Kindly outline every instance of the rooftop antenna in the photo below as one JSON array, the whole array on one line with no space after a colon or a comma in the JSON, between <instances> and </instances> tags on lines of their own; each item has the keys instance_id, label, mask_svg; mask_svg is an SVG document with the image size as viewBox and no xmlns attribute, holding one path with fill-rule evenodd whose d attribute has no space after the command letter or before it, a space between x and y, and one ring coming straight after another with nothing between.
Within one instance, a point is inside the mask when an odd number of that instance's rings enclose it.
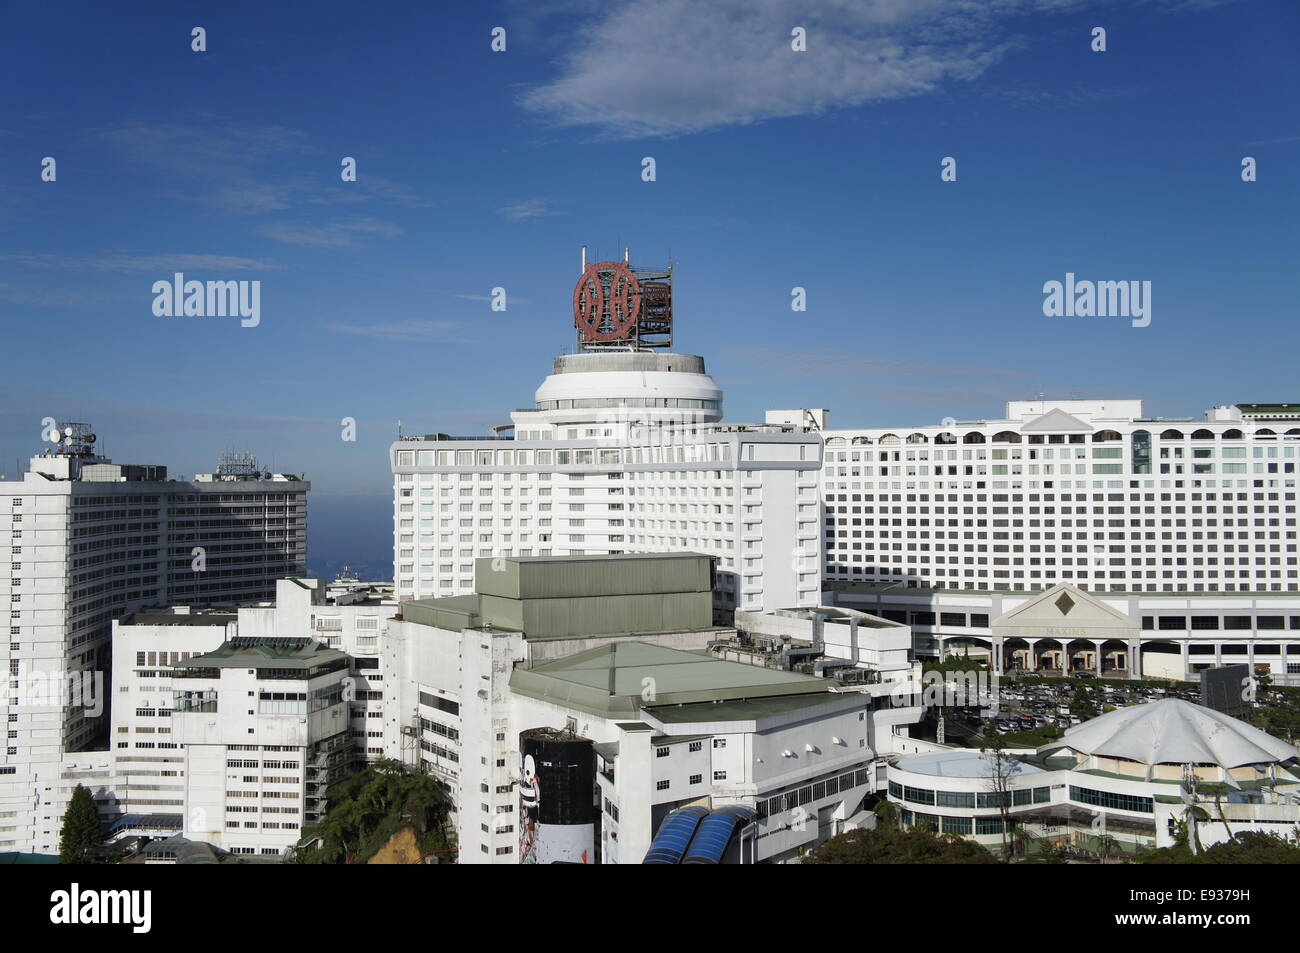
<instances>
[{"instance_id":1,"label":"rooftop antenna","mask_svg":"<svg viewBox=\"0 0 1300 953\"><path fill-rule=\"evenodd\" d=\"M397 435L399 440L403 439L402 438L402 424L400 418L397 421Z\"/></svg>"},{"instance_id":2,"label":"rooftop antenna","mask_svg":"<svg viewBox=\"0 0 1300 953\"><path fill-rule=\"evenodd\" d=\"M624 263L630 263L630 248L625 245L624 254Z\"/></svg>"},{"instance_id":3,"label":"rooftop antenna","mask_svg":"<svg viewBox=\"0 0 1300 953\"><path fill-rule=\"evenodd\" d=\"M587 245L583 244L581 247L581 272L585 273L587 257Z\"/></svg>"}]
</instances>

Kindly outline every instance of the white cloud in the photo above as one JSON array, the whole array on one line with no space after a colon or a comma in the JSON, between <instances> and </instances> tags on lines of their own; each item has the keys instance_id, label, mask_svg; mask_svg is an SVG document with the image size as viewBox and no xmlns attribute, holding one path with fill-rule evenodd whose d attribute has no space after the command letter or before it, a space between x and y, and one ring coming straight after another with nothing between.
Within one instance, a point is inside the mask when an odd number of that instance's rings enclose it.
<instances>
[{"instance_id":1,"label":"white cloud","mask_svg":"<svg viewBox=\"0 0 1300 953\"><path fill-rule=\"evenodd\" d=\"M349 221L335 222L322 226L299 224L268 225L261 230L263 235L288 244L331 249L347 249L359 247L364 243L363 239L370 237L392 238L403 234L403 229L395 224L370 218L360 218Z\"/></svg>"},{"instance_id":2,"label":"white cloud","mask_svg":"<svg viewBox=\"0 0 1300 953\"><path fill-rule=\"evenodd\" d=\"M509 221L518 222L555 215L557 213L550 208L547 200L536 198L521 201L513 205L497 209L498 214Z\"/></svg>"},{"instance_id":3,"label":"white cloud","mask_svg":"<svg viewBox=\"0 0 1300 953\"><path fill-rule=\"evenodd\" d=\"M834 109L930 93L950 83L973 81L1025 39L1013 35L1012 23L1023 30L1025 16L1067 12L1086 6L1083 0L811 0L796 6L782 0L639 0L594 12L574 33L558 78L524 94L521 105L561 126L591 126L610 138L670 136L782 117L819 114ZM807 29L807 52L791 50L791 30L798 25ZM1153 7L1177 7L1180 0L1153 0Z\"/></svg>"},{"instance_id":4,"label":"white cloud","mask_svg":"<svg viewBox=\"0 0 1300 953\"><path fill-rule=\"evenodd\" d=\"M0 261L6 261L29 267L54 268L116 272L147 272L201 270L225 271L276 270L284 267L271 260L207 254L170 254L136 255L114 252L88 256L69 256L48 254L0 255Z\"/></svg>"}]
</instances>

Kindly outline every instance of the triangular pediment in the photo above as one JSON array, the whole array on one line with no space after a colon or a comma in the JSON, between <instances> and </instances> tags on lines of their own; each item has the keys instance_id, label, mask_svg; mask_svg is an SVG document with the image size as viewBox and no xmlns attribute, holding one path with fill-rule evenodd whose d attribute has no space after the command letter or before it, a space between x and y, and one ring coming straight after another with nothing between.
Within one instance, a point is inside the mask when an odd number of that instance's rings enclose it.
<instances>
[{"instance_id":1,"label":"triangular pediment","mask_svg":"<svg viewBox=\"0 0 1300 953\"><path fill-rule=\"evenodd\" d=\"M993 620L991 627L994 635L1022 635L1051 638L1089 637L1120 638L1130 635L1136 637L1139 630L1139 621L1109 606L1095 596L1074 586L1062 584L1037 595Z\"/></svg>"},{"instance_id":2,"label":"triangular pediment","mask_svg":"<svg viewBox=\"0 0 1300 953\"><path fill-rule=\"evenodd\" d=\"M1073 431L1091 432L1096 428L1061 409L1057 408L1026 423L1020 428L1022 432Z\"/></svg>"}]
</instances>

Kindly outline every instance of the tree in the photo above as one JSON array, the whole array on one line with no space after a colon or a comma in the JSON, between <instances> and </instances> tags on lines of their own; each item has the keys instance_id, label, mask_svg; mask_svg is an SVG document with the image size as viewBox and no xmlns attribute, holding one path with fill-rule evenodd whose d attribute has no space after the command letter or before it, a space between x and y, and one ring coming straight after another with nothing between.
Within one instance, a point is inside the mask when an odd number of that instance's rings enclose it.
<instances>
[{"instance_id":1,"label":"tree","mask_svg":"<svg viewBox=\"0 0 1300 953\"><path fill-rule=\"evenodd\" d=\"M1010 859L1010 849L1008 835L1011 823L1010 811L1012 795L1012 781L1021 771L1021 762L1007 753L1004 739L998 731L994 721L987 721L979 738L980 747L985 753L985 759L989 767L988 787L999 810L1002 823L1002 851L1004 859Z\"/></svg>"},{"instance_id":2,"label":"tree","mask_svg":"<svg viewBox=\"0 0 1300 953\"><path fill-rule=\"evenodd\" d=\"M1103 834L1098 838L1096 847L1099 858L1104 862L1120 854L1122 850L1118 840L1113 835L1107 834Z\"/></svg>"},{"instance_id":3,"label":"tree","mask_svg":"<svg viewBox=\"0 0 1300 953\"><path fill-rule=\"evenodd\" d=\"M79 784L74 791L62 821L60 840L60 864L91 864L100 862L101 856L103 833L96 804L89 789Z\"/></svg>"},{"instance_id":4,"label":"tree","mask_svg":"<svg viewBox=\"0 0 1300 953\"><path fill-rule=\"evenodd\" d=\"M423 850L428 851L447 847L449 843L447 828L448 800L438 781L429 774L409 768L396 760L381 760L329 788L326 814L319 824L305 831L301 846L293 855L294 862L328 864L364 862L401 829L409 827L415 832Z\"/></svg>"},{"instance_id":5,"label":"tree","mask_svg":"<svg viewBox=\"0 0 1300 953\"><path fill-rule=\"evenodd\" d=\"M1075 687L1071 704L1071 712L1085 722L1097 716L1096 708L1086 687L1080 684Z\"/></svg>"},{"instance_id":6,"label":"tree","mask_svg":"<svg viewBox=\"0 0 1300 953\"><path fill-rule=\"evenodd\" d=\"M1300 846L1276 834L1254 831L1244 831L1236 834L1232 840L1216 844L1195 855L1191 853L1185 839L1171 847L1144 851L1135 856L1135 862L1143 864L1300 864Z\"/></svg>"},{"instance_id":7,"label":"tree","mask_svg":"<svg viewBox=\"0 0 1300 953\"><path fill-rule=\"evenodd\" d=\"M990 854L977 844L954 835L940 834L927 829L917 828L902 830L882 824L874 830L857 829L833 837L804 858L803 863L820 864L986 864L995 862Z\"/></svg>"}]
</instances>

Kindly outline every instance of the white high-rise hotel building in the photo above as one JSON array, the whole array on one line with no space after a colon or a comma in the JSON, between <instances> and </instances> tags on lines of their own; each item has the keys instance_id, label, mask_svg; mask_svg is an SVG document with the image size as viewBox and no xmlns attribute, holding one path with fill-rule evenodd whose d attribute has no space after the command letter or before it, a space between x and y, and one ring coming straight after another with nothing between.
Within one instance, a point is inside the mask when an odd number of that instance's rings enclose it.
<instances>
[{"instance_id":1,"label":"white high-rise hotel building","mask_svg":"<svg viewBox=\"0 0 1300 953\"><path fill-rule=\"evenodd\" d=\"M406 437L393 445L395 574L398 598L445 596L472 591L474 557L696 550L719 558L718 613L816 605L822 587L834 592L824 599L910 624L920 656L983 646L1000 665L1187 677L1211 665L1242 661L1283 680L1300 679L1300 600L1296 531L1296 468L1300 451L1300 405L1244 404L1214 408L1201 420L1148 418L1139 400L1011 400L1004 420L943 420L932 425L830 430L825 410L769 411L762 426L721 425L722 396L699 357L669 353L672 308L669 276L634 270L623 261L585 266L573 300L580 353L559 358L529 409L515 411L493 439ZM1099 596L1070 616L1073 596L1036 628L1008 615L1057 585Z\"/></svg>"},{"instance_id":2,"label":"white high-rise hotel building","mask_svg":"<svg viewBox=\"0 0 1300 953\"><path fill-rule=\"evenodd\" d=\"M706 371L702 357L671 353L671 275L634 270L624 261L586 265L574 297L580 352L555 359L553 370L536 392L536 407L515 411L495 438L404 437L391 447L394 488L395 588L399 599L448 596L472 591L475 557L581 555L694 551L718 557L717 610L816 606L820 596L820 535L817 479L821 461L821 437L790 425L726 425L722 421L722 392Z\"/></svg>"},{"instance_id":3,"label":"white high-rise hotel building","mask_svg":"<svg viewBox=\"0 0 1300 953\"><path fill-rule=\"evenodd\" d=\"M94 451L95 438L87 424L61 424L58 443L30 460L29 471L16 480L0 480L0 515L6 536L0 543L0 621L9 636L0 646L0 663L5 666L5 689L0 695L6 738L0 758L0 850L56 850L63 805L78 780L101 792L109 776L107 688L113 619L150 604L227 605L272 599L277 577L303 574L306 557L306 495L311 485L296 477L258 472L250 456L230 455L214 473L199 475L192 481L168 480L165 466L115 464Z\"/></svg>"},{"instance_id":4,"label":"white high-rise hotel building","mask_svg":"<svg viewBox=\"0 0 1300 953\"><path fill-rule=\"evenodd\" d=\"M1004 420L947 420L927 426L824 431L824 579L842 604L868 608L912 625L920 647L1010 637L1003 664L1183 676L1214 664L1243 661L1275 676L1300 676L1300 628L1300 576L1297 572L1296 487L1300 448L1300 404L1244 404L1216 407L1202 419L1146 417L1140 400L1011 400ZM1081 629L1067 602L1054 627L1023 632L998 617L1028 602L1031 595L1061 584L1086 590L1130 622L1148 665L1130 655L1122 632L1096 634Z\"/></svg>"}]
</instances>

